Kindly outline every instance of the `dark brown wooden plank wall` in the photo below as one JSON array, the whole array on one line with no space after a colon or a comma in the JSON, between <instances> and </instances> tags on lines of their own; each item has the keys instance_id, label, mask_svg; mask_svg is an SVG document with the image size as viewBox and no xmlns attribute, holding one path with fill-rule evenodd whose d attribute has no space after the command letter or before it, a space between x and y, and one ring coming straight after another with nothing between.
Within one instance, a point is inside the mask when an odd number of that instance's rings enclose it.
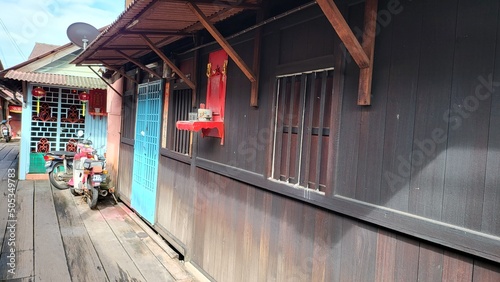
<instances>
[{"instance_id":1,"label":"dark brown wooden plank wall","mask_svg":"<svg viewBox=\"0 0 500 282\"><path fill-rule=\"evenodd\" d=\"M120 198L126 202L130 204L131 194L132 180L133 158L133 146L123 143L121 143L119 155L120 161L119 159L118 171L119 169L118 185L117 190L118 188Z\"/></svg>"},{"instance_id":2,"label":"dark brown wooden plank wall","mask_svg":"<svg viewBox=\"0 0 500 282\"><path fill-rule=\"evenodd\" d=\"M494 91L498 89L500 78L500 70L497 69L500 64L500 44L497 42L495 50L495 61L494 59L495 69L493 74L483 74L483 82L486 81L480 89L476 89L474 94L478 93L491 100L490 122L488 146L487 166L485 184L485 195L483 205L483 213L481 231L490 234L500 234L500 221L496 212L491 212L500 210L500 178L497 173L500 171L500 153L498 149L500 142L500 126L496 126L500 124L500 95L495 95ZM496 37L500 39L500 17L497 18L497 28Z\"/></svg>"},{"instance_id":3,"label":"dark brown wooden plank wall","mask_svg":"<svg viewBox=\"0 0 500 282\"><path fill-rule=\"evenodd\" d=\"M473 256L464 257L447 249L429 244L309 205L199 168L189 168L186 164L164 158L161 164L160 210L162 226L174 235L176 239L186 244L188 258L218 281L234 281L255 276L260 280L284 280L296 278L307 281L379 280L383 281L450 280L468 275L473 267L475 280L480 281L499 275L498 264L478 262ZM371 108L363 109L356 105L358 70L352 63L335 73L347 76L343 95L342 118L336 186L336 193L351 197L439 219L441 215L440 207L426 207L429 199L438 195L433 205L439 205L439 194L444 184L444 159L439 159L432 171L423 171L427 176L418 177L420 170L405 178L404 185L391 191L380 174L386 171L398 172L399 156L407 157L418 145L414 139L432 136L433 130L443 123L441 114L452 105L462 103L475 85L473 79L493 72L493 62L483 60L493 56L492 38L486 37L497 27L491 3L483 4L460 1L458 13L452 0L446 4L423 2L405 3L404 12L390 23L377 38L385 50L376 54L376 66L381 71L376 74L374 103ZM276 36L278 28L274 26L269 29L263 40L265 45L263 58L273 58L261 73L266 75L261 92L262 106L258 109L250 109L246 100L249 94L246 78L234 66L229 70L232 79L228 89L226 144L221 147L217 138L198 138L198 153L201 158L259 172L264 171L266 157L260 152L253 163L246 160L245 141L269 125L270 112L267 107L272 104L275 77L271 74L276 72L281 62L290 62L289 56L303 56L283 54L279 62L276 58L284 37ZM459 131L450 136L450 146L467 150L448 150L446 184L444 220L478 229L484 206L468 206L465 201L482 202L482 192L472 192L470 184L484 183L486 172L484 151L472 156L467 148L485 150L488 140L485 133L489 130L478 123L488 120L489 111L482 108L463 121ZM131 184L132 147L122 144L121 164L121 182ZM179 199L186 205L192 204L193 218L186 221L194 225L190 231L184 219L174 206ZM454 21L448 21L442 26L435 28L445 17L439 18L442 13L456 15L459 23L458 38L454 33ZM489 30L477 33L469 29L474 19L487 25ZM379 140L385 138L383 152L387 156L380 171L381 144L371 144L370 139ZM434 188L418 195L408 189L414 185ZM489 193L495 194L493 169L489 173ZM246 55L246 60L251 57L247 47L236 44ZM470 176L474 179L460 183L450 183ZM490 140L491 149L496 147L494 134ZM450 45L455 45L455 54L449 54ZM432 79L435 86L422 87ZM490 202L488 207L498 207L498 202ZM206 82L204 78L200 90L203 94ZM250 116L257 117L258 123L249 120ZM312 12L308 10L301 15L305 18ZM309 30L299 27L297 34ZM379 7L384 7L389 1L383 1ZM475 218L479 223L469 225ZM352 11L361 11L356 5ZM250 46L252 41L243 41ZM421 42L428 40L429 46Z\"/></svg>"},{"instance_id":4,"label":"dark brown wooden plank wall","mask_svg":"<svg viewBox=\"0 0 500 282\"><path fill-rule=\"evenodd\" d=\"M384 144L384 154L383 171L398 172L401 165L401 158L410 164L414 161L409 153L412 149L413 133L413 128L415 121L415 105L419 67L420 48L422 43L420 39L422 34L421 25L423 15L422 10L422 1L416 2L406 2L404 8L399 17L395 17L389 24L393 25L392 54L390 61L390 73L387 103ZM411 169L407 167L405 173L398 175L405 180L391 188L383 178L380 199L380 204L392 208L408 211L408 203L409 185L411 177Z\"/></svg>"},{"instance_id":5,"label":"dark brown wooden plank wall","mask_svg":"<svg viewBox=\"0 0 500 282\"><path fill-rule=\"evenodd\" d=\"M197 196L196 205L200 205L204 209L194 214L193 240L186 246L193 262L201 267L216 281L257 281L266 280L289 281L418 281L472 281L473 267L480 267L486 277L497 275L498 264L487 262L479 266L474 266L477 260L473 257L415 239L332 213L298 201L280 196L212 173L201 169L197 169L195 189L197 194L204 190L210 191ZM176 222L176 229L184 226L181 222ZM208 184L208 180L219 185ZM162 189L172 189L169 185Z\"/></svg>"},{"instance_id":6,"label":"dark brown wooden plank wall","mask_svg":"<svg viewBox=\"0 0 500 282\"><path fill-rule=\"evenodd\" d=\"M340 281L369 281L374 275L376 270L374 261L376 261L377 239L377 229L372 226L368 226L355 221L344 219L342 223L342 229L343 233L341 238L342 246L342 259L339 263L341 264L340 275Z\"/></svg>"},{"instance_id":7,"label":"dark brown wooden plank wall","mask_svg":"<svg viewBox=\"0 0 500 282\"><path fill-rule=\"evenodd\" d=\"M360 138L360 126L362 109L357 104L357 93L359 78L359 72L358 68L350 56L347 54L349 62L345 67L344 73L352 79L346 79L344 85L342 113L339 135L338 165L337 170L337 178L336 187L334 187L335 193L345 196L354 198L357 185L356 181L357 177L358 158Z\"/></svg>"},{"instance_id":8,"label":"dark brown wooden plank wall","mask_svg":"<svg viewBox=\"0 0 500 282\"><path fill-rule=\"evenodd\" d=\"M158 186L157 220L156 224L167 230L184 245L190 244L193 223L193 214L200 211L194 204L194 189L193 185L194 179L190 179L190 165L161 156L159 165Z\"/></svg>"},{"instance_id":9,"label":"dark brown wooden plank wall","mask_svg":"<svg viewBox=\"0 0 500 282\"><path fill-rule=\"evenodd\" d=\"M359 133L359 144L358 148L359 152L357 170L358 171L356 184L355 197L361 200L376 203L380 203L380 197L386 194L386 190L381 191L381 187L386 187L381 182L382 174L384 149L384 140L388 89L390 80L391 64L386 63L391 61L394 24L390 23L386 25L377 24L379 29L376 35L376 47L377 57L374 63L374 67L377 71L373 72L372 99L372 105L368 107L361 107L356 104L354 106L361 110ZM352 6L348 15L356 15L355 19L349 19L356 30L363 30L363 23L364 3ZM357 97L357 91L352 92L345 92L344 95ZM378 9L383 9L385 5L380 5ZM358 101L350 101L355 103Z\"/></svg>"},{"instance_id":10,"label":"dark brown wooden plank wall","mask_svg":"<svg viewBox=\"0 0 500 282\"><path fill-rule=\"evenodd\" d=\"M416 173L413 173L410 185L409 212L429 218L440 220L441 216L445 170L447 141L440 136L446 134L448 127L442 117L448 109L452 83L453 53L449 50L454 50L457 0L448 0L444 1L425 1L422 8L425 12L425 19L422 23L422 30L431 31L422 33L422 45L420 55L418 83L415 118L414 137L413 150L424 154L425 160L419 165L415 165ZM443 13L449 13L455 17L443 17ZM393 179L395 185L400 181ZM397 176L399 171L393 171Z\"/></svg>"},{"instance_id":11,"label":"dark brown wooden plank wall","mask_svg":"<svg viewBox=\"0 0 500 282\"><path fill-rule=\"evenodd\" d=\"M490 282L500 281L500 265L497 264L495 265L482 260L476 260L474 263L473 281Z\"/></svg>"},{"instance_id":12,"label":"dark brown wooden plank wall","mask_svg":"<svg viewBox=\"0 0 500 282\"><path fill-rule=\"evenodd\" d=\"M486 167L491 100L487 99L483 101L478 100L473 91L480 84L478 77L492 74L495 67L494 62L497 27L498 11L499 5L498 1L483 1L479 2L471 0L467 1L459 1L456 36L457 40L455 51L452 91L450 106L453 111L450 115L450 123L448 133L448 147L446 161L446 170L443 206L442 221L476 230L481 230L483 208Z\"/></svg>"}]
</instances>

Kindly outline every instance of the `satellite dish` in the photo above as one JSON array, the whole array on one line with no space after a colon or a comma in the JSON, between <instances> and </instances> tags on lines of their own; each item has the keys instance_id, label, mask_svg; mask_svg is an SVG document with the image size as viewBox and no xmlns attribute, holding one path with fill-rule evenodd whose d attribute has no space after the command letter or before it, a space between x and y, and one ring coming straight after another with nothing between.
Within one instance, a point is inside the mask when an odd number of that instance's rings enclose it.
<instances>
[{"instance_id":1,"label":"satellite dish","mask_svg":"<svg viewBox=\"0 0 500 282\"><path fill-rule=\"evenodd\" d=\"M83 49L86 49L87 45L94 40L95 40L100 33L95 27L89 24L81 22L77 22L70 25L67 29L67 35L71 42L80 47L83 47Z\"/></svg>"}]
</instances>

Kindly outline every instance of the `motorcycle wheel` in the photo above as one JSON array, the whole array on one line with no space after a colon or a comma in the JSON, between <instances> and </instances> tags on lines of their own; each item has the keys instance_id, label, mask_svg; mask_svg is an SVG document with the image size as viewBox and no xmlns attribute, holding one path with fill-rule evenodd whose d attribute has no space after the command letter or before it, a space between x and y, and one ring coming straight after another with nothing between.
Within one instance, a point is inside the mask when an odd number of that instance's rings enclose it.
<instances>
[{"instance_id":1,"label":"motorcycle wheel","mask_svg":"<svg viewBox=\"0 0 500 282\"><path fill-rule=\"evenodd\" d=\"M97 206L97 202L99 194L98 187L93 187L91 182L90 177L89 178L87 181L88 192L87 197L87 202L90 208L91 209L95 209Z\"/></svg>"},{"instance_id":2,"label":"motorcycle wheel","mask_svg":"<svg viewBox=\"0 0 500 282\"><path fill-rule=\"evenodd\" d=\"M11 138L12 137L6 137L6 141L7 143L10 142Z\"/></svg>"},{"instance_id":3,"label":"motorcycle wheel","mask_svg":"<svg viewBox=\"0 0 500 282\"><path fill-rule=\"evenodd\" d=\"M71 194L75 196L80 196L83 194L78 192L77 192L74 187L71 187L70 190Z\"/></svg>"},{"instance_id":4,"label":"motorcycle wheel","mask_svg":"<svg viewBox=\"0 0 500 282\"><path fill-rule=\"evenodd\" d=\"M55 165L54 165L53 169L49 174L49 179L51 184L55 187L60 190L68 189L69 187L67 183L63 180L59 180L61 175L66 173L64 167L63 163L59 163Z\"/></svg>"}]
</instances>

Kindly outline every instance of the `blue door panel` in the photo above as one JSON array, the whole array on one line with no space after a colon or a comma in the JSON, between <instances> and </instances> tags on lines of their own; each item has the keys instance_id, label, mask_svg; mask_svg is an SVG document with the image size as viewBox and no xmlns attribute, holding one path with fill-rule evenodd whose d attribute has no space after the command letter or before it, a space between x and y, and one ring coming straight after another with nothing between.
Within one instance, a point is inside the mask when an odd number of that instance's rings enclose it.
<instances>
[{"instance_id":1,"label":"blue door panel","mask_svg":"<svg viewBox=\"0 0 500 282\"><path fill-rule=\"evenodd\" d=\"M132 181L131 205L141 216L151 223L155 224L156 198L156 194L158 175L159 149L160 141L161 110L163 91L163 85L162 80L139 85L136 121L136 128L134 148L134 159Z\"/></svg>"}]
</instances>

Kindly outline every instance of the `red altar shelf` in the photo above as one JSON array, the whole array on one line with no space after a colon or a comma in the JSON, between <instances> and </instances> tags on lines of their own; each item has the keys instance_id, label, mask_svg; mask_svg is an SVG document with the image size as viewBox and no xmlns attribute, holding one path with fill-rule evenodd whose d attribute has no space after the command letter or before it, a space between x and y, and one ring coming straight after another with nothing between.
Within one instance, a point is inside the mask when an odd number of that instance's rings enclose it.
<instances>
[{"instance_id":1,"label":"red altar shelf","mask_svg":"<svg viewBox=\"0 0 500 282\"><path fill-rule=\"evenodd\" d=\"M202 134L202 137L209 136L216 136L221 139L221 146L224 142L224 121L194 121L177 121L176 124L177 129L181 130L185 130L192 131L196 132L201 130Z\"/></svg>"}]
</instances>

